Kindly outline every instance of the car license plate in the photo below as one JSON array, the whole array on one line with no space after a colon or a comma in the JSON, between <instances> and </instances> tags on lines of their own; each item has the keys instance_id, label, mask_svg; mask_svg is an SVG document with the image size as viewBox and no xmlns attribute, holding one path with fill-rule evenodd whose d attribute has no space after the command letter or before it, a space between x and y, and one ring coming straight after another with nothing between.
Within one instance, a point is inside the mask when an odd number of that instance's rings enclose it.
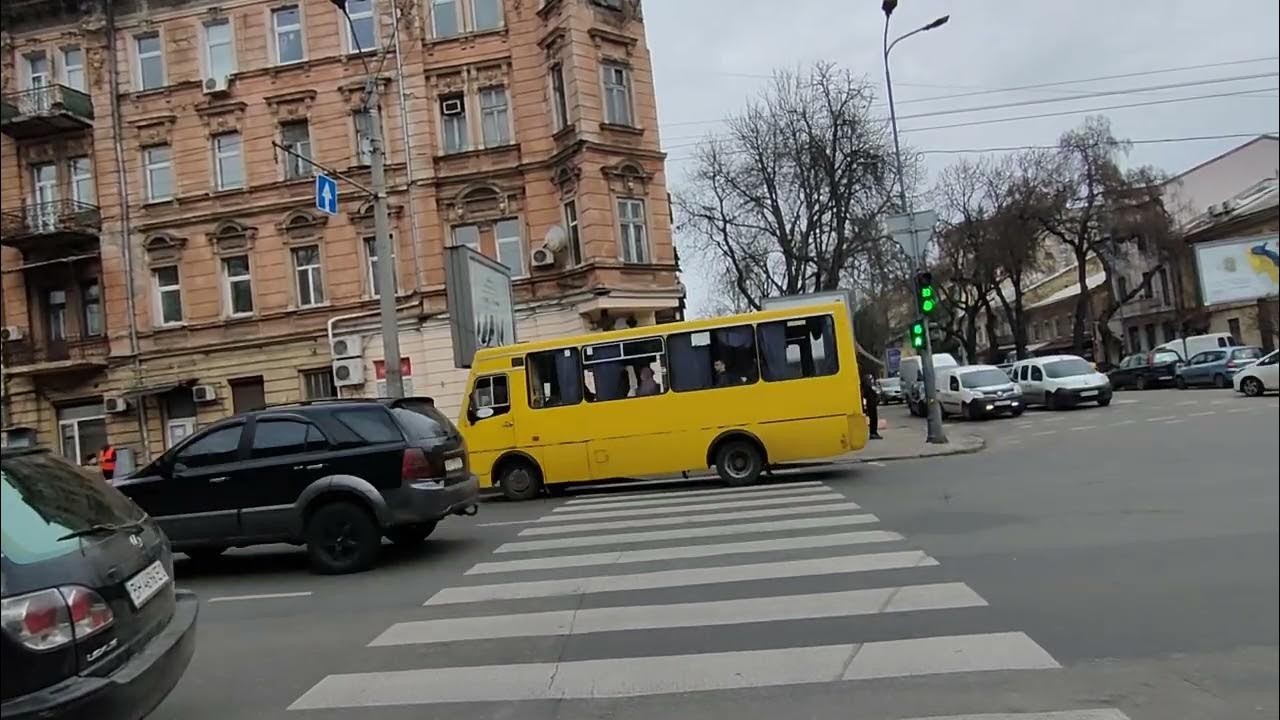
<instances>
[{"instance_id":1,"label":"car license plate","mask_svg":"<svg viewBox=\"0 0 1280 720\"><path fill-rule=\"evenodd\" d=\"M463 468L464 462L462 458L449 458L445 460L444 466L447 473L460 470Z\"/></svg>"},{"instance_id":2,"label":"car license plate","mask_svg":"<svg viewBox=\"0 0 1280 720\"><path fill-rule=\"evenodd\" d=\"M1092 397L1097 395L1099 391L1093 390L1087 390L1089 391L1084 391L1080 393L1080 397Z\"/></svg>"},{"instance_id":3,"label":"car license plate","mask_svg":"<svg viewBox=\"0 0 1280 720\"><path fill-rule=\"evenodd\" d=\"M997 406L1006 406L1010 405L1010 401L1004 400L1006 401L999 401L995 402L996 407Z\"/></svg>"},{"instance_id":4,"label":"car license plate","mask_svg":"<svg viewBox=\"0 0 1280 720\"><path fill-rule=\"evenodd\" d=\"M161 561L157 560L140 572L126 581L125 588L135 608L140 608L171 580Z\"/></svg>"}]
</instances>

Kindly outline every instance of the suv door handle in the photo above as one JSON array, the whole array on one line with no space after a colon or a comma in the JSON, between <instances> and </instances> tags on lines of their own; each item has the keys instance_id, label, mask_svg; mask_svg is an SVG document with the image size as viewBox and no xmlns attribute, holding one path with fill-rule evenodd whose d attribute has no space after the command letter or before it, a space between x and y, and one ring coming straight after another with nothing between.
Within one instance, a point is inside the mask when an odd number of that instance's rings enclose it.
<instances>
[{"instance_id":1,"label":"suv door handle","mask_svg":"<svg viewBox=\"0 0 1280 720\"><path fill-rule=\"evenodd\" d=\"M209 479L208 482L213 483L220 483L225 481L229 479L229 476L220 476L214 477Z\"/></svg>"},{"instance_id":2,"label":"suv door handle","mask_svg":"<svg viewBox=\"0 0 1280 720\"><path fill-rule=\"evenodd\" d=\"M302 465L297 465L292 467L292 470L317 470L322 469L326 467L326 463L314 463L316 464Z\"/></svg>"}]
</instances>

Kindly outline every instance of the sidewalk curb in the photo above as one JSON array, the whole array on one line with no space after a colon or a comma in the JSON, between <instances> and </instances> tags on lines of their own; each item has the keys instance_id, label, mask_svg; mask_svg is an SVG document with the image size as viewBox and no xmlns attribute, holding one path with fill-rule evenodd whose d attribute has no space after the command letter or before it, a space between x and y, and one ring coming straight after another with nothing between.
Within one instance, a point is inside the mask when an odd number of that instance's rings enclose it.
<instances>
[{"instance_id":1,"label":"sidewalk curb","mask_svg":"<svg viewBox=\"0 0 1280 720\"><path fill-rule=\"evenodd\" d=\"M934 452L919 452L892 454L861 458L838 459L829 462L830 465L856 465L877 462L932 458L977 453L986 448L986 439L976 435L968 435L965 443L948 443L947 449Z\"/></svg>"}]
</instances>

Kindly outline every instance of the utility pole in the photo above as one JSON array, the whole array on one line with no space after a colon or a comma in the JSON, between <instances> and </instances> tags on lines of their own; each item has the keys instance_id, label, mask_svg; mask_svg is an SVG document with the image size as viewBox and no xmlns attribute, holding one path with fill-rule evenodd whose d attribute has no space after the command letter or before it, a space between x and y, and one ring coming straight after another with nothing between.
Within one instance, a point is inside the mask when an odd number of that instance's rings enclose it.
<instances>
[{"instance_id":1,"label":"utility pole","mask_svg":"<svg viewBox=\"0 0 1280 720\"><path fill-rule=\"evenodd\" d=\"M922 27L899 37L890 44L889 39L889 20L899 0L883 0L882 7L885 17L883 44L883 59L899 189L899 196L902 212L907 214L909 224L908 228L914 247L921 247L916 241L915 219L906 190L889 63L889 53L896 44L907 37L939 27L949 21L949 16L943 16ZM943 428L940 406L936 401L936 383L928 318L921 315L921 322L924 327L924 346L920 349L921 369L924 378L927 426L927 442L937 444L949 443ZM918 274L926 270L925 252L919 251L913 259Z\"/></svg>"}]
</instances>

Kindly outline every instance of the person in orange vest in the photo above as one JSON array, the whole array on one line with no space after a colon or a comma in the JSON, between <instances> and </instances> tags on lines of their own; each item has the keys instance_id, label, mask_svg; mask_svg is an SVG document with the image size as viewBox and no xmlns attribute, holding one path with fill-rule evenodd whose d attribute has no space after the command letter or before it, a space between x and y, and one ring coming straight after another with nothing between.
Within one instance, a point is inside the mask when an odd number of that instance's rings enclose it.
<instances>
[{"instance_id":1,"label":"person in orange vest","mask_svg":"<svg viewBox=\"0 0 1280 720\"><path fill-rule=\"evenodd\" d=\"M102 472L104 479L110 481L113 477L116 465L116 452L115 448L106 443L98 453L98 464Z\"/></svg>"}]
</instances>

